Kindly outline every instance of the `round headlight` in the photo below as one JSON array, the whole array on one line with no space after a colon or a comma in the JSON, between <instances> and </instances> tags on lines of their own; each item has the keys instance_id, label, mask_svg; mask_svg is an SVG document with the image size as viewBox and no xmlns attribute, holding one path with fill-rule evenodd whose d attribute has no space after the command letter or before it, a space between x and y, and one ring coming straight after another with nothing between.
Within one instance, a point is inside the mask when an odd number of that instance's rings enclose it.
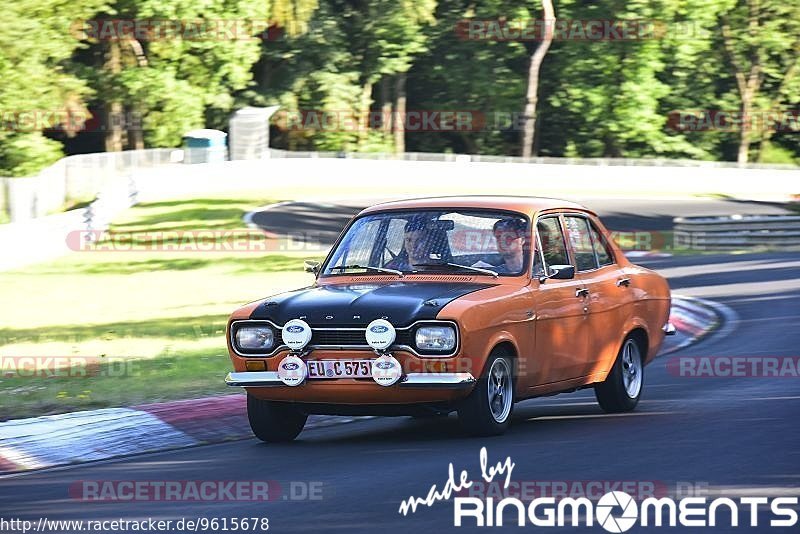
<instances>
[{"instance_id":1,"label":"round headlight","mask_svg":"<svg viewBox=\"0 0 800 534\"><path fill-rule=\"evenodd\" d=\"M417 329L415 337L415 342L417 349L424 351L439 351L444 352L454 350L456 343L456 336L455 329L450 326L424 326Z\"/></svg>"},{"instance_id":2,"label":"round headlight","mask_svg":"<svg viewBox=\"0 0 800 534\"><path fill-rule=\"evenodd\" d=\"M248 351L268 351L273 348L275 341L275 334L271 327L266 326L242 326L236 330L235 337L237 348Z\"/></svg>"}]
</instances>

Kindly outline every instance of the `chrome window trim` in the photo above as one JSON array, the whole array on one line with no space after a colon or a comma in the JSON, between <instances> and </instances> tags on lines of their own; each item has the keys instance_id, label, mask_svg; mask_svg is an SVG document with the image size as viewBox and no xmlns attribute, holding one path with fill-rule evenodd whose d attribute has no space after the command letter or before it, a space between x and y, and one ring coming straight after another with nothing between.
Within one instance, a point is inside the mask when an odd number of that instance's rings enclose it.
<instances>
[{"instance_id":1,"label":"chrome window trim","mask_svg":"<svg viewBox=\"0 0 800 534\"><path fill-rule=\"evenodd\" d=\"M571 248L568 244L566 238L565 226L561 218L563 212L548 212L550 213L537 214L533 227L535 237L536 245L538 249L542 264L545 269L545 274L549 276L551 274L550 270L550 266L545 260L541 243L540 235L538 231L538 225L541 219L552 218L556 219L560 231L562 235L562 240L567 257L567 260L575 267L577 273L577 267L574 262ZM531 267L531 277L534 278L533 273Z\"/></svg>"},{"instance_id":2,"label":"chrome window trim","mask_svg":"<svg viewBox=\"0 0 800 534\"><path fill-rule=\"evenodd\" d=\"M612 266L620 267L612 247L612 263L604 265L600 265L599 258L597 257L597 253L593 246L593 252L595 256L595 260L598 267L588 270L577 270L576 260L573 257L573 264L575 267L577 273L588 273L601 270L600 269ZM566 217L571 216L586 219L590 229L593 227L592 222L592 218L590 214L579 212L563 212L559 214L566 218ZM599 229L595 228L600 235ZM564 229L566 229L566 224L564 224ZM592 239L590 233L590 241ZM572 247L570 246L570 252Z\"/></svg>"},{"instance_id":3,"label":"chrome window trim","mask_svg":"<svg viewBox=\"0 0 800 534\"><path fill-rule=\"evenodd\" d=\"M410 331L420 324L448 325L454 327L456 342L454 349L449 352L426 354L420 353L415 347L407 345L392 345L389 350L400 350L410 352L421 358L447 358L455 356L460 351L460 333L458 325L455 321L449 320L428 319L414 321L411 325L404 327L395 327L397 331ZM270 353L259 353L245 354L238 351L234 339L234 325L241 323L267 323L279 332L283 329L271 320L263 319L244 319L231 322L229 332L230 345L234 353L242 357L262 358L275 356L279 351L289 349L285 344L276 346ZM311 350L372 350L365 340L363 345L309 345L305 348ZM312 327L312 332L317 331L366 331L366 327L322 327L316 328Z\"/></svg>"},{"instance_id":4,"label":"chrome window trim","mask_svg":"<svg viewBox=\"0 0 800 534\"><path fill-rule=\"evenodd\" d=\"M366 271L362 273L356 273L324 274L333 258L334 253L341 243L349 230L360 219L370 216L419 211L430 211L467 210L497 214L504 214L523 219L528 224L535 226L530 215L526 212L515 211L511 209L495 208L469 207L444 204L440 206L419 208L386 208L366 213L360 213L354 216L343 229L320 266L317 278L329 278L366 275L376 275ZM533 254L525 253L525 263L518 274L510 274L500 273L499 276L512 278L513 277L525 276L532 270ZM406 276L414 274L433 274L447 276L456 274L449 272L427 273L413 272L409 271L402 273Z\"/></svg>"},{"instance_id":5,"label":"chrome window trim","mask_svg":"<svg viewBox=\"0 0 800 534\"><path fill-rule=\"evenodd\" d=\"M577 273L588 273L596 271L600 269L599 260L595 249L594 248L591 233L588 234L589 240L596 266L591 269L586 269L582 270L578 269L576 256L573 258L575 267ZM587 214L576 212L563 212L564 222L564 227L567 231L566 218L574 218L583 219L586 224L587 229L590 229L590 220ZM570 249L572 249L572 245L570 242Z\"/></svg>"},{"instance_id":6,"label":"chrome window trim","mask_svg":"<svg viewBox=\"0 0 800 534\"><path fill-rule=\"evenodd\" d=\"M589 225L590 233L590 238L592 241L598 265L598 270L608 266L618 265L614 251L612 247L608 246L609 244L606 238L595 224L593 220L589 217L586 218ZM600 244L607 252L610 258L610 263L604 264L600 264L599 257L597 254L597 250L595 246L594 234L600 237Z\"/></svg>"}]
</instances>

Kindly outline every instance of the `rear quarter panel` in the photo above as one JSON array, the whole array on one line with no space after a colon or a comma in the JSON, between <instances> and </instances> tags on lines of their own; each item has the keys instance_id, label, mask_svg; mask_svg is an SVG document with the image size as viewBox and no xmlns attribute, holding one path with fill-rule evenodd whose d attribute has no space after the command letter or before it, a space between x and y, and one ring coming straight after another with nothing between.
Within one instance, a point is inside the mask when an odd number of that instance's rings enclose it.
<instances>
[{"instance_id":1,"label":"rear quarter panel","mask_svg":"<svg viewBox=\"0 0 800 534\"><path fill-rule=\"evenodd\" d=\"M624 327L624 332L630 332L637 328L641 328L647 333L648 345L645 363L651 362L656 356L662 345L665 335L662 327L669 319L671 304L671 295L668 283L662 276L651 270L630 263L624 270L632 278L631 288L634 293L633 297L633 307Z\"/></svg>"},{"instance_id":2,"label":"rear quarter panel","mask_svg":"<svg viewBox=\"0 0 800 534\"><path fill-rule=\"evenodd\" d=\"M631 278L632 299L630 305L630 310L621 329L626 335L638 328L644 330L647 335L648 345L645 357L645 364L651 362L657 355L663 343L665 335L662 328L669 319L671 304L671 292L667 280L657 272L635 264L631 263L613 238L601 219L596 214L589 212L614 251L615 256L623 275ZM616 352L618 354L625 336L621 336Z\"/></svg>"}]
</instances>

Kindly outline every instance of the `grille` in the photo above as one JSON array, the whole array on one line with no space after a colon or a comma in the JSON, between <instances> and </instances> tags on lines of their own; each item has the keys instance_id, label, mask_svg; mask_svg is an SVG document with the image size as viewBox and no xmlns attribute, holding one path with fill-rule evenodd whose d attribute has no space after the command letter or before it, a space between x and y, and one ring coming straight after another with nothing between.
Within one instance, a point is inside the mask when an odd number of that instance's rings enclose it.
<instances>
[{"instance_id":1,"label":"grille","mask_svg":"<svg viewBox=\"0 0 800 534\"><path fill-rule=\"evenodd\" d=\"M365 335L363 330L342 330L335 329L322 331L314 329L310 345L366 345Z\"/></svg>"},{"instance_id":2,"label":"grille","mask_svg":"<svg viewBox=\"0 0 800 534\"><path fill-rule=\"evenodd\" d=\"M317 346L359 346L368 347L366 342L364 329L354 330L341 330L337 329L325 330L312 330L313 334L310 344ZM411 340L411 333L406 330L398 330L395 345L409 345Z\"/></svg>"}]
</instances>

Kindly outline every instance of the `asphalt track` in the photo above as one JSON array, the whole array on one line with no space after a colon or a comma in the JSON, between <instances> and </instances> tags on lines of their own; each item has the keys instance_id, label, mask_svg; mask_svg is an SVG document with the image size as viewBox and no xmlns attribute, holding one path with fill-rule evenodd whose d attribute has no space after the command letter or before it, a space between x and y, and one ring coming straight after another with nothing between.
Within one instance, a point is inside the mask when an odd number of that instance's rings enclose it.
<instances>
[{"instance_id":1,"label":"asphalt track","mask_svg":"<svg viewBox=\"0 0 800 534\"><path fill-rule=\"evenodd\" d=\"M800 378L687 378L668 371L667 362L679 356L800 356L800 253L771 253L767 254L680 256L639 261L667 276L674 291L723 303L732 311L718 332L696 345L657 360L647 368L643 399L635 412L619 416L603 415L590 391L526 401L516 406L511 431L497 438L465 438L454 418L427 420L404 418L367 419L303 433L292 445L266 445L252 439L34 473L0 479L0 516L34 520L41 518L87 520L269 517L271 532L433 532L453 529L453 503L442 501L403 517L398 512L401 501L411 496L425 497L433 483L442 488L451 462L457 474L464 468L472 480L480 480L479 450L486 446L490 465L509 457L516 463L510 480L519 483L534 481L572 484L576 481L631 482L672 492L687 482L713 496L800 496ZM277 497L272 501L165 502L161 501L87 502L70 495L70 488L80 481L123 481L270 481ZM763 510L759 514L760 527L721 527L712 532L797 532L797 528L770 528L764 524L771 516ZM292 498L290 488L300 488L307 482L320 489L315 499ZM703 528L653 528L653 530L703 532ZM596 525L586 531L606 532ZM535 530L529 523L522 531Z\"/></svg>"}]
</instances>

